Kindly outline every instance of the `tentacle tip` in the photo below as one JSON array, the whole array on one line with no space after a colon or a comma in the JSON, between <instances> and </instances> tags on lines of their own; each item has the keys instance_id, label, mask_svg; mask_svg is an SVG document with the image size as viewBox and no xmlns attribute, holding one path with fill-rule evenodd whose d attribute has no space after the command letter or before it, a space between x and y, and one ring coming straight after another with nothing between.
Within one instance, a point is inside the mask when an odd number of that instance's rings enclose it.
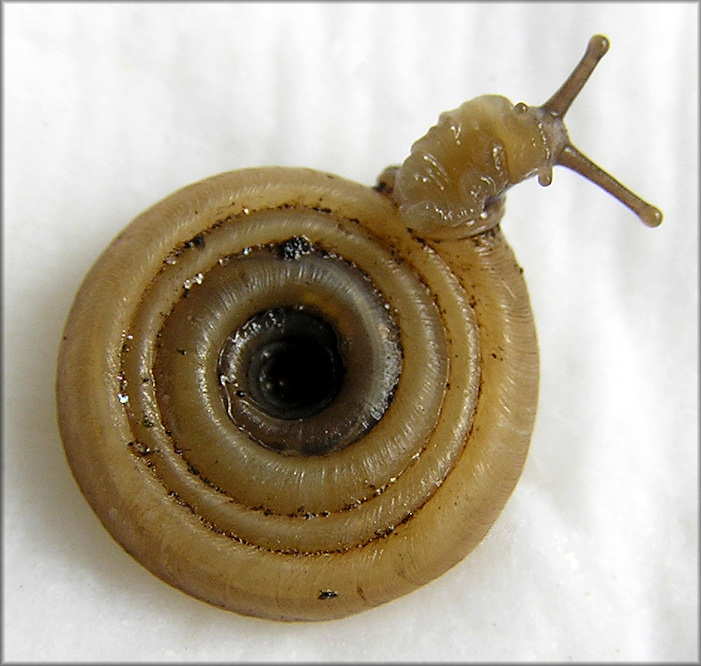
<instances>
[{"instance_id":1,"label":"tentacle tip","mask_svg":"<svg viewBox=\"0 0 701 666\"><path fill-rule=\"evenodd\" d=\"M541 186L545 187L549 186L552 182L553 173L551 167L543 167L538 170L537 176L538 182Z\"/></svg>"},{"instance_id":2,"label":"tentacle tip","mask_svg":"<svg viewBox=\"0 0 701 666\"><path fill-rule=\"evenodd\" d=\"M646 226L653 228L659 226L663 220L663 213L657 208L648 204L646 208L638 213L640 218Z\"/></svg>"},{"instance_id":3,"label":"tentacle tip","mask_svg":"<svg viewBox=\"0 0 701 666\"><path fill-rule=\"evenodd\" d=\"M598 33L590 38L588 46L588 50L592 55L598 59L604 56L609 49L610 45L608 38Z\"/></svg>"}]
</instances>

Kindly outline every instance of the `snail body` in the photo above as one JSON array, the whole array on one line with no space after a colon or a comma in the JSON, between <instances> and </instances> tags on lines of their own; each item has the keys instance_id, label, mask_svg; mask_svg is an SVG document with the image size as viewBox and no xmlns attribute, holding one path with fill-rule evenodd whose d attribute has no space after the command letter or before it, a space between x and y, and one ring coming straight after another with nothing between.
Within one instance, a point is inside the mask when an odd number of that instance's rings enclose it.
<instances>
[{"instance_id":1,"label":"snail body","mask_svg":"<svg viewBox=\"0 0 701 666\"><path fill-rule=\"evenodd\" d=\"M126 550L163 580L202 600L240 613L280 620L334 619L389 601L431 580L465 557L486 534L511 494L523 468L534 423L538 388L538 354L535 330L523 274L499 227L506 188L534 172L542 179L569 146L565 132L532 115L489 97L446 118L416 145L402 167L387 169L374 189L309 169L267 167L223 173L177 191L136 218L113 242L84 279L68 319L60 351L57 386L59 423L67 457L81 490L108 530ZM499 132L513 121L527 129L513 140ZM533 146L532 133L557 136L559 142ZM480 177L472 178L482 155L492 156ZM495 104L507 117L506 124L493 121ZM463 135L474 147L466 161Z\"/></svg>"},{"instance_id":2,"label":"snail body","mask_svg":"<svg viewBox=\"0 0 701 666\"><path fill-rule=\"evenodd\" d=\"M480 217L487 207L509 187L531 176L545 164L552 153L555 140L546 134L533 114L518 110L507 98L494 95L486 95L464 103L457 109L441 114L438 124L412 146L412 152L398 170L395 185L402 214L415 229L426 231L444 226L459 227L476 234L485 229Z\"/></svg>"}]
</instances>

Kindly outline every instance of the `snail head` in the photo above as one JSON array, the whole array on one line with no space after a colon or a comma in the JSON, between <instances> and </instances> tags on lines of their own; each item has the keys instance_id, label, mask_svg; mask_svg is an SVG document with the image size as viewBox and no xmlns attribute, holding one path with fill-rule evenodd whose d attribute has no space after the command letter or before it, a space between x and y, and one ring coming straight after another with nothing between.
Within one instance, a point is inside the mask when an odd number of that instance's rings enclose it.
<instances>
[{"instance_id":1,"label":"snail head","mask_svg":"<svg viewBox=\"0 0 701 666\"><path fill-rule=\"evenodd\" d=\"M440 234L451 228L468 235L480 233L498 224L502 214L504 193L513 185L533 176L544 186L551 184L553 167L558 164L569 168L602 187L634 212L647 225L653 227L662 223L662 213L644 201L572 146L563 117L610 45L605 37L597 35L590 39L584 56L558 91L542 106L532 107L522 103L513 104L504 96L484 95L466 102L456 109L441 114L438 123L413 145L409 156L396 171L393 194L408 227L430 235Z\"/></svg>"},{"instance_id":2,"label":"snail head","mask_svg":"<svg viewBox=\"0 0 701 666\"><path fill-rule=\"evenodd\" d=\"M561 87L541 107L530 107L523 103L514 104L513 113L536 128L543 141L533 141L530 146L523 140L512 145L510 152L539 165L524 177L536 174L541 185L546 186L552 182L552 169L554 165L564 166L578 173L601 187L633 211L646 226L657 227L662 221L662 213L655 207L644 201L581 153L570 141L564 122L566 113L601 59L609 49L609 40L601 35L595 35L589 41L585 54ZM515 132L512 137L518 141L519 135Z\"/></svg>"}]
</instances>

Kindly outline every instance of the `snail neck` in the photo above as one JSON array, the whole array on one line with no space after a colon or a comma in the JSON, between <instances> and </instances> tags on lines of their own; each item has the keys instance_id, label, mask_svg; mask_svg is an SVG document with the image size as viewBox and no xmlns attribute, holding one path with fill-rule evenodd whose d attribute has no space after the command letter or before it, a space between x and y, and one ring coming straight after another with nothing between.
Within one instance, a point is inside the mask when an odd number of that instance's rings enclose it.
<instances>
[{"instance_id":1,"label":"snail neck","mask_svg":"<svg viewBox=\"0 0 701 666\"><path fill-rule=\"evenodd\" d=\"M435 225L427 229L412 229L412 235L427 240L442 242L447 241L460 241L483 234L491 233L498 229L506 209L506 193L501 194L485 203L484 210L479 219L471 224L445 225Z\"/></svg>"}]
</instances>

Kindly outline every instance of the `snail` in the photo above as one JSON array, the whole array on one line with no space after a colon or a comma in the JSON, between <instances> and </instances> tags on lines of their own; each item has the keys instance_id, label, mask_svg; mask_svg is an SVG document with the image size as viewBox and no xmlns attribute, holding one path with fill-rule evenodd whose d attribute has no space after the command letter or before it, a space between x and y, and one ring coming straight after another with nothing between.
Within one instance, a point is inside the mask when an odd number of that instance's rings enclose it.
<instances>
[{"instance_id":1,"label":"snail","mask_svg":"<svg viewBox=\"0 0 701 666\"><path fill-rule=\"evenodd\" d=\"M605 37L595 36L568 80L543 106L534 108L496 96L480 97L442 115L400 166L387 168L373 188L309 169L265 167L222 173L181 189L138 216L114 240L84 278L66 323L59 353L57 380L58 421L66 455L79 487L104 525L124 549L162 580L199 599L242 614L278 620L324 620L342 617L385 603L432 580L463 559L485 536L513 491L523 468L534 424L538 389L538 347L523 274L500 228L507 188L531 175L548 186L555 163L576 170L617 197L651 227L659 224L663 216L581 155L570 143L562 118L609 45Z\"/></svg>"}]
</instances>

